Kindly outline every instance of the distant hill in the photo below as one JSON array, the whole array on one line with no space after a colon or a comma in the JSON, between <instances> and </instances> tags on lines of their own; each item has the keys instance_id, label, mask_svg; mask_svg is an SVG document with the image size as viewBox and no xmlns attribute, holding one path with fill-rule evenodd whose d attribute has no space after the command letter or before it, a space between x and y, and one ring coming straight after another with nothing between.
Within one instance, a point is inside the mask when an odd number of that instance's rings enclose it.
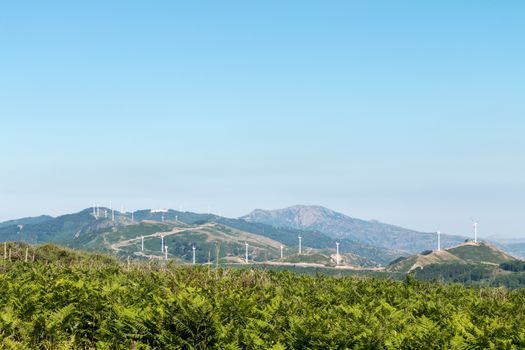
<instances>
[{"instance_id":1,"label":"distant hill","mask_svg":"<svg viewBox=\"0 0 525 350\"><path fill-rule=\"evenodd\" d=\"M115 220L111 220L111 211L106 208L101 208L99 217L95 218L91 209L86 209L80 212L61 216L40 222L5 226L0 228L0 241L22 241L32 243L44 243L51 242L78 249L113 253L119 256L144 257L161 259L165 256L161 251L161 234L165 236L165 245L169 246L168 257L191 261L192 253L192 246L196 245L196 259L200 262L215 260L218 249L220 257L244 257L244 243L248 242L251 260L270 260L278 258L281 243L264 236L254 234L205 220L199 214L171 212L165 213L155 213L150 210L145 210L134 213L133 221L130 213L122 213L115 211ZM141 253L140 242L137 238L145 235L145 251ZM191 223L175 220L179 215Z\"/></svg>"},{"instance_id":2,"label":"distant hill","mask_svg":"<svg viewBox=\"0 0 525 350\"><path fill-rule=\"evenodd\" d=\"M519 258L525 259L525 239L521 238L523 239L504 240L497 242L499 246L500 246L507 252Z\"/></svg>"},{"instance_id":3,"label":"distant hill","mask_svg":"<svg viewBox=\"0 0 525 350\"><path fill-rule=\"evenodd\" d=\"M469 263L479 263L499 265L505 262L509 262L517 260L516 258L504 252L493 245L485 242L477 243L470 242L448 249L447 251L457 257Z\"/></svg>"},{"instance_id":4,"label":"distant hill","mask_svg":"<svg viewBox=\"0 0 525 350\"><path fill-rule=\"evenodd\" d=\"M299 230L288 228L278 228L264 224L250 222L240 219L225 218L214 215L168 210L162 211L142 210L132 213L121 213L115 210L115 220L111 220L111 211L107 208L100 208L97 219L93 214L92 208L88 208L77 213L59 216L55 218L45 217L38 219L24 219L7 222L0 228L0 241L23 241L34 244L50 242L85 250L117 253L123 256L127 254L139 258L131 247L114 251L110 248L112 244L142 235L149 235L185 226L198 227L214 224L213 235L210 240L196 237L205 233L191 230L184 236L171 236L175 249L169 253L183 260L187 258L191 248L190 244L199 243L196 254L199 261L211 259L215 259L217 243L219 247L221 257L234 256L244 256L243 243L239 241L247 237L251 247L255 249L258 241L272 242L269 246L254 250L252 255L255 260L271 260L278 257L275 249L280 249L281 243L288 255L297 252L298 238L301 234L303 247L323 251L328 255L335 250L335 240L320 232ZM384 265L403 254L402 252L369 245L343 238L340 242L341 257L350 263L365 266L375 266ZM158 251L155 257L161 257Z\"/></svg>"},{"instance_id":5,"label":"distant hill","mask_svg":"<svg viewBox=\"0 0 525 350\"><path fill-rule=\"evenodd\" d=\"M310 206L298 205L287 208L276 210L264 210L258 209L240 218L246 221L251 222L262 223L276 227L284 227L299 230L309 230L322 233L332 238L343 238L373 246L412 253L435 248L436 235L432 233L425 233L375 221L369 221L353 218L320 206ZM465 237L441 234L442 247L447 247L456 245L464 241Z\"/></svg>"},{"instance_id":6,"label":"distant hill","mask_svg":"<svg viewBox=\"0 0 525 350\"><path fill-rule=\"evenodd\" d=\"M68 214L48 219L38 222L0 227L0 240L5 241L24 241L30 243L42 243L51 242L69 245L69 242L76 237L105 228L125 224L132 221L126 216L117 212L115 222L103 216L96 220L92 213L92 209L86 209L80 212L72 214ZM101 211L110 211L103 207Z\"/></svg>"},{"instance_id":7,"label":"distant hill","mask_svg":"<svg viewBox=\"0 0 525 350\"><path fill-rule=\"evenodd\" d=\"M226 218L211 214L203 214L170 210L152 210L148 209L125 213L115 211L115 221L111 220L111 211L107 208L100 208L97 219L93 214L92 207L76 213L59 216L54 218L45 216L15 220L0 224L0 241L23 241L34 244L51 242L80 249L96 251L110 251L107 242L102 241L107 238L114 244L116 237L123 240L131 238L131 235L152 234L151 230L162 230L159 225L170 227L185 225L200 226L210 223L220 224L220 229L215 230L218 236L220 231L225 232L229 230L239 235L245 233L274 241L285 246L285 250L292 254L297 252L298 236L302 237L303 247L313 248L312 253L322 251L327 255L335 253L335 241L340 241L340 255L350 264L373 267L386 265L393 260L411 253L411 251L381 246L371 242L378 242L382 233L390 245L405 248L410 244L413 251L418 247L432 247L433 235L397 228L396 234L391 235L387 233L393 226L349 218L322 207L296 207L294 212L301 212L295 223L289 217L286 221L273 213L272 215L281 221L266 220L268 223L254 221L254 216L239 218ZM333 227L342 227L351 222L357 227L366 226L369 231L367 235L360 231L352 231L348 234L334 234ZM233 246L239 246L238 242L229 244L222 240L222 251L226 256L233 253ZM265 247L265 253L253 255L260 259L266 254L268 260L276 258L274 250ZM178 250L181 246L176 244L177 250L172 253L185 260L189 250ZM198 254L213 255L213 249L202 248L207 251L197 251L198 259L203 258ZM121 255L130 253L132 257L136 257L132 251L118 250ZM235 241L235 237L230 237L226 240ZM442 235L445 246L447 241ZM183 247L187 242L181 242Z\"/></svg>"},{"instance_id":8,"label":"distant hill","mask_svg":"<svg viewBox=\"0 0 525 350\"><path fill-rule=\"evenodd\" d=\"M40 215L42 216L32 217L21 218L19 219L6 221L4 222L0 222L0 228L5 227L20 225L35 224L42 223L50 220L54 218L52 216L44 215Z\"/></svg>"},{"instance_id":9,"label":"distant hill","mask_svg":"<svg viewBox=\"0 0 525 350\"><path fill-rule=\"evenodd\" d=\"M393 272L402 272L406 273L414 271L418 269L424 269L432 265L488 265L496 267L503 263L507 263L517 261L517 259L510 255L487 243L482 242L480 243L469 242L458 246L438 251L427 251L405 258L400 258L389 265L387 270Z\"/></svg>"},{"instance_id":10,"label":"distant hill","mask_svg":"<svg viewBox=\"0 0 525 350\"><path fill-rule=\"evenodd\" d=\"M196 248L196 259L197 263L216 262L217 254L222 262L225 258L229 262L244 262L245 252L245 243L248 243L249 261L266 261L278 258L280 251L280 243L265 237L238 230L212 222L188 225L183 223L169 222L160 223L153 221L144 221L135 224L117 227L110 227L74 240L71 245L97 251L107 251L123 257L127 257L155 259L164 259L165 255L161 248L163 236L164 245L168 247L168 258L188 263L192 261L192 247ZM141 246L142 242L142 235L144 239L144 252Z\"/></svg>"}]
</instances>

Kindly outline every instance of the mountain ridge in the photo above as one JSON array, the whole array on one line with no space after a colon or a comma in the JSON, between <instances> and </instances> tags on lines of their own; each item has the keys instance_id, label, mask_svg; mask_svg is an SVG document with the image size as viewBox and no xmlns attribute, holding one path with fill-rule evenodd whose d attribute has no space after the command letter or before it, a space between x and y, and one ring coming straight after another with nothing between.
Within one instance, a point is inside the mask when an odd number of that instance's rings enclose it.
<instances>
[{"instance_id":1,"label":"mountain ridge","mask_svg":"<svg viewBox=\"0 0 525 350\"><path fill-rule=\"evenodd\" d=\"M336 239L341 238L346 238L379 247L404 251L408 253L413 253L434 248L436 238L434 233L421 232L390 224L386 224L376 220L365 220L351 217L324 207L316 205L295 205L282 209L270 210L256 209L248 214L240 217L240 218L249 222L263 223L274 226L318 231ZM441 234L442 247L452 246L462 242L467 238L462 236Z\"/></svg>"},{"instance_id":2,"label":"mountain ridge","mask_svg":"<svg viewBox=\"0 0 525 350\"><path fill-rule=\"evenodd\" d=\"M427 251L405 258L401 258L396 261L391 263L387 268L388 271L409 273L418 269L425 269L426 267L440 265L451 265L455 264L464 265L484 265L497 267L502 263L506 263L518 261L518 259L503 251L491 244L486 242L474 242L470 241L456 246L438 251Z\"/></svg>"},{"instance_id":3,"label":"mountain ridge","mask_svg":"<svg viewBox=\"0 0 525 350\"><path fill-rule=\"evenodd\" d=\"M34 244L50 242L80 249L107 251L107 245L96 236L105 235L111 231L126 233L127 227L148 221L160 223L183 223L193 225L215 222L225 227L223 231L232 229L238 232L245 232L278 241L289 249L296 250L298 243L298 235L302 236L303 246L314 249L335 250L335 243L334 239L320 232L314 231L297 230L286 228L276 228L269 225L247 222L241 219L226 218L210 214L200 214L189 212L181 212L170 209L161 212L148 209L135 211L132 218L131 213L114 212L115 220L112 220L112 211L107 208L100 208L98 218L94 213L92 208L87 208L77 213L61 215L41 223L29 224L21 226L13 225L0 228L0 241L23 241ZM341 239L340 244L341 254L349 254L348 259L362 262L369 266L376 266L385 265L396 258L402 255L402 252L369 245L359 242L346 239ZM220 230L216 230L216 234L220 234Z\"/></svg>"}]
</instances>

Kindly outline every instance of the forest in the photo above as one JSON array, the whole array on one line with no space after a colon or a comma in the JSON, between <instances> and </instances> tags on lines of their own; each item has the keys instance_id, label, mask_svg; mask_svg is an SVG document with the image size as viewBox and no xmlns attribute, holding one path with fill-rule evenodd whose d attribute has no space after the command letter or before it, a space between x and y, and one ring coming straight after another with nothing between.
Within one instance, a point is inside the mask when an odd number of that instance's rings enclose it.
<instances>
[{"instance_id":1,"label":"forest","mask_svg":"<svg viewBox=\"0 0 525 350\"><path fill-rule=\"evenodd\" d=\"M419 281L410 276L401 281L378 277L330 277L319 274L312 276L283 271L273 271L254 269L237 269L209 266L176 265L172 263L119 261L107 255L80 252L51 245L31 246L9 243L5 247L0 264L0 339L3 349L400 349L443 348L466 349L525 349L525 291L500 288L466 287L462 285Z\"/></svg>"}]
</instances>

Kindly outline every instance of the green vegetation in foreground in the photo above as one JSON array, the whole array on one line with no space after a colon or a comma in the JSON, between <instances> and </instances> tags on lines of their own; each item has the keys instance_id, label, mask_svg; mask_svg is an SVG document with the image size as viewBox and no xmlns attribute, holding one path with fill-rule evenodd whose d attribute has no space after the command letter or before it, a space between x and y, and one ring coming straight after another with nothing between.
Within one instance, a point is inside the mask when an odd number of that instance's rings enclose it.
<instances>
[{"instance_id":1,"label":"green vegetation in foreground","mask_svg":"<svg viewBox=\"0 0 525 350\"><path fill-rule=\"evenodd\" d=\"M420 282L408 277L404 282L385 279L350 277L338 278L249 269L238 269L199 267L177 267L170 264L127 262L123 263L104 255L78 252L47 245L34 248L23 245L8 244L12 260L0 259L0 340L4 349L326 349L474 348L516 349L525 347L525 290L509 291L503 288L466 288L462 286Z\"/></svg>"}]
</instances>

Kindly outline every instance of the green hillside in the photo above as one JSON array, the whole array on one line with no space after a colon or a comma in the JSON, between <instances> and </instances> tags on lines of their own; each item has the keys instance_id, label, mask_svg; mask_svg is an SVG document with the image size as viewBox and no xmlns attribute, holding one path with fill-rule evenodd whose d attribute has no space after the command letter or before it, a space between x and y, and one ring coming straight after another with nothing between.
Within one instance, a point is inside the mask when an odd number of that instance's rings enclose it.
<instances>
[{"instance_id":1,"label":"green hillside","mask_svg":"<svg viewBox=\"0 0 525 350\"><path fill-rule=\"evenodd\" d=\"M439 251L428 251L405 258L400 258L392 262L387 268L387 271L408 273L417 269L424 269L432 265L436 265L445 264L449 266L465 264L472 265L487 265L498 266L503 263L516 261L517 259L505 253L494 246L488 244L483 242L477 243L469 242L455 247Z\"/></svg>"},{"instance_id":2,"label":"green hillside","mask_svg":"<svg viewBox=\"0 0 525 350\"><path fill-rule=\"evenodd\" d=\"M273 260L279 257L276 252L276 241L284 245L286 250L297 248L297 236L302 236L303 246L316 250L322 250L329 255L335 253L335 240L319 232L273 227L269 225L248 222L244 220L225 218L214 215L168 210L161 211L141 210L133 213L133 221L131 213L122 213L115 211L115 220L112 220L111 211L107 208L99 208L96 218L91 207L78 213L65 215L54 218L48 217L30 218L8 222L0 226L0 241L23 241L31 243L43 243L50 242L85 250L107 252L113 252L120 256L128 256L132 258L161 258L160 246L146 237L145 252L139 253L137 238L142 235L147 236L162 232L168 232L175 228L209 225L220 225L220 229L200 233L190 230L183 235L168 235L166 244L173 249L169 250L170 258L185 261L191 260L192 246L197 246L196 257L198 261L216 260L217 250L220 258L239 258L235 261L243 261L244 253L243 239L249 240L251 258L255 261ZM373 246L346 239L340 239L341 256L351 264L374 267L382 265L400 256L401 252ZM120 242L135 239L129 246L113 250L110 246ZM211 235L217 235L217 239L206 239Z\"/></svg>"},{"instance_id":3,"label":"green hillside","mask_svg":"<svg viewBox=\"0 0 525 350\"><path fill-rule=\"evenodd\" d=\"M291 255L282 259L280 259L277 261L286 263L297 264L303 263L306 264L316 264L326 266L335 266L335 262L331 259L329 255L324 254L315 252L310 252L310 253L298 255L298 254Z\"/></svg>"},{"instance_id":4,"label":"green hillside","mask_svg":"<svg viewBox=\"0 0 525 350\"><path fill-rule=\"evenodd\" d=\"M440 251L435 251L418 254L405 258L401 258L395 261L388 266L388 271L398 272L402 272L407 273L419 268L423 268L429 265L437 264L450 263L454 263L461 264L465 263L464 261L452 254L446 250Z\"/></svg>"},{"instance_id":5,"label":"green hillside","mask_svg":"<svg viewBox=\"0 0 525 350\"><path fill-rule=\"evenodd\" d=\"M241 231L215 223L207 223L190 225L179 222L168 222L160 223L152 221L144 221L136 224L110 228L79 237L73 241L72 246L79 247L95 251L107 251L122 257L154 259L165 259L165 254L162 250L162 235L164 239L164 245L168 247L168 258L188 263L192 261L193 247L196 248L196 261L200 263L216 260L218 254L220 258L233 258L228 261L244 261L245 253L245 243L248 243L249 261L264 261L276 259L279 255L280 243L264 237ZM142 251L142 240L140 236L144 237L144 251Z\"/></svg>"},{"instance_id":6,"label":"green hillside","mask_svg":"<svg viewBox=\"0 0 525 350\"><path fill-rule=\"evenodd\" d=\"M33 224L38 224L53 219L53 217L45 215L40 215L42 216L34 217L21 218L19 219L6 221L4 222L0 222L0 228L4 227Z\"/></svg>"},{"instance_id":7,"label":"green hillside","mask_svg":"<svg viewBox=\"0 0 525 350\"><path fill-rule=\"evenodd\" d=\"M502 263L517 260L510 255L505 253L494 246L488 244L483 242L477 244L472 242L446 250L451 254L452 254L462 260L471 263L481 263L494 264L498 265Z\"/></svg>"}]
</instances>

